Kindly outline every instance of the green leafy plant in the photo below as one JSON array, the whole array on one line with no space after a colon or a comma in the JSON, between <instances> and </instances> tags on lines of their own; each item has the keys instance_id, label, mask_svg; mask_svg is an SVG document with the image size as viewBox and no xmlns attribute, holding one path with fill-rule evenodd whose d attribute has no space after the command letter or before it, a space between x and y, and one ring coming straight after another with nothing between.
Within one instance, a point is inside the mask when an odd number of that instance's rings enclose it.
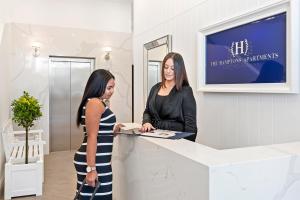
<instances>
[{"instance_id":1,"label":"green leafy plant","mask_svg":"<svg viewBox=\"0 0 300 200\"><path fill-rule=\"evenodd\" d=\"M13 100L12 105L11 103L13 114L13 121L24 128L25 128L26 135L25 146L25 164L29 163L28 162L28 134L29 130L34 124L33 122L42 116L41 107L42 107L39 103L37 99L32 96L30 96L28 92L24 91L22 96L17 99Z\"/></svg>"}]
</instances>

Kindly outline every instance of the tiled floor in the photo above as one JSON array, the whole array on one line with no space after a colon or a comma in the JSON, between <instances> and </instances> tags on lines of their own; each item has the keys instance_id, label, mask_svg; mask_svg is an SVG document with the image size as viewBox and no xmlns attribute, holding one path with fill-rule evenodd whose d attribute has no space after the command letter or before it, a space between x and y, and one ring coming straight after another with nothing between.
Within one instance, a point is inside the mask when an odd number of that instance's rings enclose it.
<instances>
[{"instance_id":1,"label":"tiled floor","mask_svg":"<svg viewBox=\"0 0 300 200\"><path fill-rule=\"evenodd\" d=\"M43 195L39 197L32 196L24 197L18 197L12 199L19 200L68 200L72 199L75 195L76 173L73 164L73 157L75 152L71 151L63 151L61 152L54 152L49 155L45 156L45 176L43 188Z\"/></svg>"}]
</instances>

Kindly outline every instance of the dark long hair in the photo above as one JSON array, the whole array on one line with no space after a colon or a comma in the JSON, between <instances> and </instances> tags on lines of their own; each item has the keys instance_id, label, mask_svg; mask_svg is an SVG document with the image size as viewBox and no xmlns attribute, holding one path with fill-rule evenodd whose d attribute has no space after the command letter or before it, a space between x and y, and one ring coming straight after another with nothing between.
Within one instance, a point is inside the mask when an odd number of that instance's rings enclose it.
<instances>
[{"instance_id":1,"label":"dark long hair","mask_svg":"<svg viewBox=\"0 0 300 200\"><path fill-rule=\"evenodd\" d=\"M189 84L185 67L184 61L182 56L178 53L174 52L169 52L164 58L162 64L161 76L162 80L161 86L163 87L167 87L165 85L166 80L164 74L164 67L167 60L171 58L172 59L174 64L175 80L176 88L178 91L182 89L183 86L189 86Z\"/></svg>"},{"instance_id":2,"label":"dark long hair","mask_svg":"<svg viewBox=\"0 0 300 200\"><path fill-rule=\"evenodd\" d=\"M77 114L77 118L76 122L77 126L79 126L81 122L82 110L86 102L89 98L98 98L102 96L105 92L107 84L110 79L115 79L115 77L108 71L104 69L97 69L99 70L95 70L90 76L85 87L85 88L81 103L80 103Z\"/></svg>"}]
</instances>

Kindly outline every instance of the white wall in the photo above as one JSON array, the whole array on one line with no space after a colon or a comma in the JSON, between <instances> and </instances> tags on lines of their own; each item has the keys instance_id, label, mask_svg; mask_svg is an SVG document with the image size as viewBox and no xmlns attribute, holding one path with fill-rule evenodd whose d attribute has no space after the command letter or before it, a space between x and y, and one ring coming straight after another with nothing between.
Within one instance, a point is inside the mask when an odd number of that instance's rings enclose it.
<instances>
[{"instance_id":1,"label":"white wall","mask_svg":"<svg viewBox=\"0 0 300 200\"><path fill-rule=\"evenodd\" d=\"M131 77L132 53L131 46L132 36L128 33L122 33L84 30L80 29L55 27L44 26L23 24L5 24L11 31L11 41L8 46L12 49L7 52L9 58L3 58L3 61L11 60L11 64L5 66L10 69L10 74L8 82L11 84L9 98L9 102L22 95L23 91L27 91L32 95L36 97L42 105L42 110L43 116L35 127L44 129L44 139L46 140L45 153L49 153L49 55L79 57L96 57L96 68L105 68L110 70L116 77L116 88L115 93L111 100L111 106L117 117L117 121L127 122L131 121ZM32 41L37 41L41 43L40 53L42 54L38 57L32 57L32 49L31 45ZM106 46L112 47L111 59L108 63L104 58L105 53L102 49ZM3 40L9 41L8 35Z\"/></svg>"},{"instance_id":2,"label":"white wall","mask_svg":"<svg viewBox=\"0 0 300 200\"><path fill-rule=\"evenodd\" d=\"M9 109L11 100L21 95L21 92L26 88L32 95L37 96L44 106L43 108L44 116L41 120L38 126L45 130L47 143L49 146L49 138L48 131L49 125L48 106L49 102L48 89L48 56L51 55L96 57L96 66L110 69L115 75L117 79L117 90L111 103L113 108L117 111L118 120L123 121L131 121L131 66L132 62L131 37L131 0L121 1L91 0L86 1L80 0L30 0L26 1L18 0L0 0L0 42L0 75L0 129L9 117ZM33 60L31 44L34 40L42 43L41 52L41 56ZM2 141L0 136L0 191L2 188L4 155ZM112 60L109 62L104 62L104 53L101 48L104 46L111 46L113 50L112 55ZM45 150L48 151L48 145ZM36 82L31 81L35 79Z\"/></svg>"},{"instance_id":3,"label":"white wall","mask_svg":"<svg viewBox=\"0 0 300 200\"><path fill-rule=\"evenodd\" d=\"M129 1L116 1L90 0L86 1L82 0L31 0L24 1L20 0L12 0L8 1L4 0L0 0L0 19L2 19L6 22L11 22L28 24L45 25L86 29L131 33L131 5Z\"/></svg>"},{"instance_id":4,"label":"white wall","mask_svg":"<svg viewBox=\"0 0 300 200\"><path fill-rule=\"evenodd\" d=\"M7 65L9 61L7 59L8 56L6 52L8 49L6 48L7 46L8 41L4 41L2 40L2 36L7 36L9 41L9 30L4 28L4 23L0 22L0 134L2 131L2 129L6 121L8 120L9 116L9 110L10 106L9 99L9 85L10 87L9 80L9 68L5 66ZM2 138L0 135L0 195L1 197L3 187L4 179L4 164L5 160L3 147L2 142Z\"/></svg>"},{"instance_id":5,"label":"white wall","mask_svg":"<svg viewBox=\"0 0 300 200\"><path fill-rule=\"evenodd\" d=\"M200 143L211 146L215 148L229 148L287 142L291 141L300 140L300 136L299 132L300 128L300 95L278 94L217 93L205 93L196 91L196 71L197 31L202 28L221 20L255 8L263 4L273 3L280 0L246 0L242 1L238 0L185 0L187 1L173 0L164 1L156 0L140 0L134 2L134 34L133 41L135 74L141 74L135 76L135 94L143 94L143 48L143 44L168 34L172 35L173 50L182 54L185 60L188 76L193 89L197 104L197 122L199 130L197 140ZM135 96L135 121L141 122L142 114L144 107L142 96Z\"/></svg>"},{"instance_id":6,"label":"white wall","mask_svg":"<svg viewBox=\"0 0 300 200\"><path fill-rule=\"evenodd\" d=\"M0 173L1 174L0 179L0 197L2 194L2 190L3 186L2 188L3 182L3 173L5 173L1 170L4 169L4 153L2 148L0 148L0 164L1 168ZM2 36L3 32L4 24L1 20L0 22L0 48L1 46L2 40ZM2 118L2 114L1 113L0 120L0 131L2 130L3 124L4 123ZM0 69L1 75L0 80L2 80L2 75L4 71L2 71L2 67L0 66L1 71ZM4 89L1 86L0 91L0 95L3 96L1 95ZM1 147L2 145L2 138L1 136L0 141ZM3 109L2 104L2 103L1 104L1 109L0 107L1 111ZM2 85L1 83L3 82L0 82L0 85ZM2 101L3 99L1 98L1 103Z\"/></svg>"}]
</instances>

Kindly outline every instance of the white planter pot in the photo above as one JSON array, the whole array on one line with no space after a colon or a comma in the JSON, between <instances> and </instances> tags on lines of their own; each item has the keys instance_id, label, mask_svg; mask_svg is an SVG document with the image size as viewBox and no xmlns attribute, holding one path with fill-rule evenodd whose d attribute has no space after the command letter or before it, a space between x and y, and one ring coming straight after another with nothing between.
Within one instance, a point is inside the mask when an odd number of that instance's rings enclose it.
<instances>
[{"instance_id":1,"label":"white planter pot","mask_svg":"<svg viewBox=\"0 0 300 200\"><path fill-rule=\"evenodd\" d=\"M38 161L34 163L24 164L16 164L6 163L5 166L5 200L7 199L11 199L11 197L21 196L28 195L34 195L38 196L42 195L43 172L43 161Z\"/></svg>"}]
</instances>

